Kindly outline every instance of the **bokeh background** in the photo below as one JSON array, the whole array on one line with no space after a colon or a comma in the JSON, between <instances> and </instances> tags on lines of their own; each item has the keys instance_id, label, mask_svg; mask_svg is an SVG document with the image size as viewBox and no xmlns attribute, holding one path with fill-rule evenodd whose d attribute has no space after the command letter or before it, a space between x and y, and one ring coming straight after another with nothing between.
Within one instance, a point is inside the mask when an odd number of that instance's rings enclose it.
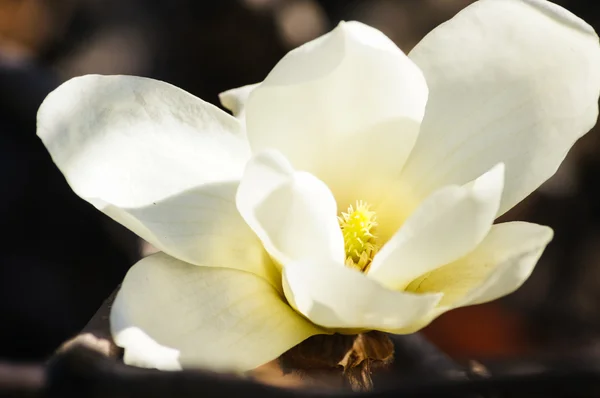
<instances>
[{"instance_id":1,"label":"bokeh background","mask_svg":"<svg viewBox=\"0 0 600 398\"><path fill-rule=\"evenodd\" d=\"M60 343L78 333L121 280L129 267L149 249L132 235L73 194L35 134L35 112L46 94L70 77L89 73L142 75L167 81L217 105L219 91L261 81L273 66L289 50L328 31L341 20L359 20L381 29L407 53L426 33L472 2L472 0L169 0L0 0L0 250L0 358L18 361L40 360L51 354ZM447 353L458 359L480 359L525 358L564 353L600 353L600 132L595 129L576 144L556 176L503 218L545 223L555 229L555 237L530 279L518 292L493 303L455 310L436 321L422 332ZM556 0L600 30L600 11L594 1L584 0Z\"/></svg>"}]
</instances>

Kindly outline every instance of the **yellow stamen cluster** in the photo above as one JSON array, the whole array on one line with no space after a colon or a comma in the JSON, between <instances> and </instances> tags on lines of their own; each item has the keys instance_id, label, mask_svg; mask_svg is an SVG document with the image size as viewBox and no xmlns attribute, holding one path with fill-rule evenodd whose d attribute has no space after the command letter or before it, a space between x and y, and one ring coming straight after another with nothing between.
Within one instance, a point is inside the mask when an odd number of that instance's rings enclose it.
<instances>
[{"instance_id":1,"label":"yellow stamen cluster","mask_svg":"<svg viewBox=\"0 0 600 398\"><path fill-rule=\"evenodd\" d=\"M376 238L374 234L377 225L375 212L370 210L370 206L362 201L357 201L355 207L350 205L347 212L342 212L338 219L344 240L346 256L346 265L359 270L363 272L367 270L377 251Z\"/></svg>"}]
</instances>

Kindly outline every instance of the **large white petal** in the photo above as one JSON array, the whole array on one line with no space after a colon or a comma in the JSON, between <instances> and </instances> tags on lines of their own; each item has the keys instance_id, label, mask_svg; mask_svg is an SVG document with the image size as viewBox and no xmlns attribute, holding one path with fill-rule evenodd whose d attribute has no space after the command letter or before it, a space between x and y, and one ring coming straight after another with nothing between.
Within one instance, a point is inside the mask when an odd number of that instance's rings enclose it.
<instances>
[{"instance_id":1,"label":"large white petal","mask_svg":"<svg viewBox=\"0 0 600 398\"><path fill-rule=\"evenodd\" d=\"M235 191L250 151L239 122L219 109L167 83L139 77L90 75L73 79L63 84L46 98L38 113L38 134L48 149L53 159L77 194L160 249L191 263L212 266L228 264L250 270L264 276L262 250L235 209Z\"/></svg>"},{"instance_id":2,"label":"large white petal","mask_svg":"<svg viewBox=\"0 0 600 398\"><path fill-rule=\"evenodd\" d=\"M38 111L38 134L74 191L100 209L107 205L130 208L147 205L185 190L208 183L239 179L250 154L240 123L232 116L178 88L166 83L141 77L88 75L69 80L54 91L45 100Z\"/></svg>"},{"instance_id":3,"label":"large white petal","mask_svg":"<svg viewBox=\"0 0 600 398\"><path fill-rule=\"evenodd\" d=\"M276 358L287 350L310 336L323 332L296 313L268 283L252 274L225 268L198 267L179 261L163 253L159 253L143 259L131 268L124 280L112 308L110 317L112 334L116 343L125 349L124 359L127 364L168 370L195 367L200 367L223 371L244 371L252 369Z\"/></svg>"},{"instance_id":4,"label":"large white petal","mask_svg":"<svg viewBox=\"0 0 600 398\"><path fill-rule=\"evenodd\" d=\"M417 277L451 262L470 252L483 240L490 230L499 206L503 185L504 167L500 164L471 183L463 187L451 186L440 189L428 197L375 257L368 273L369 277L392 289L403 289Z\"/></svg>"},{"instance_id":5,"label":"large white petal","mask_svg":"<svg viewBox=\"0 0 600 398\"><path fill-rule=\"evenodd\" d=\"M404 183L413 188L416 195L424 197L443 185L466 183L501 161L506 164L506 183L499 213L503 213L519 202L553 174L574 142L596 123L600 82L600 49L597 35L588 24L557 5L543 0L480 0L465 9L451 20L432 31L408 55L424 72L429 88L429 100L417 142L403 172Z\"/></svg>"},{"instance_id":6,"label":"large white petal","mask_svg":"<svg viewBox=\"0 0 600 398\"><path fill-rule=\"evenodd\" d=\"M547 244L552 240L553 233L549 227L523 222L511 222L494 225L489 234L475 250L461 259L436 270L413 281L406 290L423 293L432 292L441 292L445 294L439 305L445 309L490 301L513 292L528 278Z\"/></svg>"},{"instance_id":7,"label":"large white petal","mask_svg":"<svg viewBox=\"0 0 600 398\"><path fill-rule=\"evenodd\" d=\"M367 182L375 176L397 177L415 141L427 99L427 87L421 72L395 44L379 31L358 22L342 22L333 31L290 52L279 62L263 82L251 92L246 105L246 118L248 139L254 152L270 147L280 150L296 169L311 172L331 186L338 179L350 176L358 193L361 182Z\"/></svg>"},{"instance_id":8,"label":"large white petal","mask_svg":"<svg viewBox=\"0 0 600 398\"><path fill-rule=\"evenodd\" d=\"M248 164L237 193L237 206L242 216L262 241L269 253L282 265L307 258L316 261L344 261L344 246L343 237L337 219L337 209L335 201L327 186L309 173L294 171L289 163L279 152L268 150L255 155Z\"/></svg>"},{"instance_id":9,"label":"large white petal","mask_svg":"<svg viewBox=\"0 0 600 398\"><path fill-rule=\"evenodd\" d=\"M324 327L335 329L372 329L385 331L408 327L429 314L440 300L441 294L415 294L398 291L389 290L360 272L340 264L332 264L312 262L298 262L287 265L283 272L283 284L285 295L292 306L314 323Z\"/></svg>"}]
</instances>

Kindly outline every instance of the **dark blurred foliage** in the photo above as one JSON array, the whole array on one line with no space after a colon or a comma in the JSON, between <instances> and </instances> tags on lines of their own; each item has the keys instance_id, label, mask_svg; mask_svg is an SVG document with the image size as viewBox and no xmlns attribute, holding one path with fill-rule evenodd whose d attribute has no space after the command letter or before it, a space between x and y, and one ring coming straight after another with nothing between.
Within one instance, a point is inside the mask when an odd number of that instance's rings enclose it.
<instances>
[{"instance_id":1,"label":"dark blurred foliage","mask_svg":"<svg viewBox=\"0 0 600 398\"><path fill-rule=\"evenodd\" d=\"M434 26L448 19L473 0L226 0L212 1L182 0L0 0L0 198L0 225L3 230L0 257L0 357L22 360L38 359L48 356L58 345L81 329L143 251L136 238L73 194L35 134L35 113L44 96L61 82L73 76L90 73L143 75L168 81L208 101L217 104L217 94L226 89L260 81L286 51L329 30L340 20L358 19L379 28L407 52ZM600 193L597 182L600 171L600 141L595 130L577 144L556 176L504 218L537 222L554 227L555 237L529 281L517 293L494 303L454 311L440 318L424 332L436 343L457 358L526 355L552 350L598 350L600 331ZM591 0L564 0L558 2L600 29L600 11Z\"/></svg>"}]
</instances>

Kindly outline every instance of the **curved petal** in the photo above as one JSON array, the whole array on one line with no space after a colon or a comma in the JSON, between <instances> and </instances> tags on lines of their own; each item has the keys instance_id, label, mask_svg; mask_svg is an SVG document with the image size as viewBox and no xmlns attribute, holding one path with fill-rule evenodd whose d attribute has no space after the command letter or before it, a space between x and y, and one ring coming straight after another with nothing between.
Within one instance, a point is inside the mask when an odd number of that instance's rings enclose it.
<instances>
[{"instance_id":1,"label":"curved petal","mask_svg":"<svg viewBox=\"0 0 600 398\"><path fill-rule=\"evenodd\" d=\"M434 270L457 259L470 252L483 240L490 230L499 206L503 186L504 168L502 163L464 187L451 186L440 189L428 197L375 257L367 275L391 289L402 290L412 281L419 276Z\"/></svg>"},{"instance_id":2,"label":"curved petal","mask_svg":"<svg viewBox=\"0 0 600 398\"><path fill-rule=\"evenodd\" d=\"M108 205L129 208L148 205L188 189L207 183L239 179L250 154L240 123L232 116L176 87L163 82L140 77L87 75L69 80L47 96L38 113L38 134L74 191L100 209Z\"/></svg>"},{"instance_id":3,"label":"curved petal","mask_svg":"<svg viewBox=\"0 0 600 398\"><path fill-rule=\"evenodd\" d=\"M133 208L121 208L110 206L104 208L104 212L130 229L157 248L176 258L189 263L202 266L233 268L254 273L270 282L276 289L281 289L280 273L264 249L262 244L240 215L235 204L235 197L239 183L235 181L206 184L200 187L188 190L156 202L148 206Z\"/></svg>"},{"instance_id":4,"label":"curved petal","mask_svg":"<svg viewBox=\"0 0 600 398\"><path fill-rule=\"evenodd\" d=\"M407 291L423 293L432 292L441 292L445 294L439 305L445 310L456 307L481 303L493 300L512 292L522 285L529 276L547 244L552 240L553 233L549 227L523 222L509 222L493 226L489 234L475 250L461 259L436 270L415 280L408 286Z\"/></svg>"},{"instance_id":5,"label":"curved petal","mask_svg":"<svg viewBox=\"0 0 600 398\"><path fill-rule=\"evenodd\" d=\"M522 222L509 222L493 226L489 234L477 249L460 260L418 278L407 287L406 291L414 293L442 292L443 297L438 306L425 317L410 327L389 331L398 334L410 334L422 329L439 316L454 308L488 302L509 294L519 288L529 276L547 244L552 238L552 230L544 226Z\"/></svg>"},{"instance_id":6,"label":"curved petal","mask_svg":"<svg viewBox=\"0 0 600 398\"><path fill-rule=\"evenodd\" d=\"M310 172L329 184L341 176L352 176L355 182L368 181L370 177L383 175L397 177L415 141L427 99L427 87L421 72L396 45L378 30L357 22L342 22L333 31L290 52L279 62L263 82L251 94L247 102L246 117L248 139L254 152L270 147L281 151L296 169Z\"/></svg>"},{"instance_id":7,"label":"curved petal","mask_svg":"<svg viewBox=\"0 0 600 398\"><path fill-rule=\"evenodd\" d=\"M235 117L239 119L245 119L245 111L246 103L250 94L254 89L260 85L260 83L256 83L228 90L219 94L219 99L221 103L226 109L230 110Z\"/></svg>"},{"instance_id":8,"label":"curved petal","mask_svg":"<svg viewBox=\"0 0 600 398\"><path fill-rule=\"evenodd\" d=\"M237 193L236 203L239 211L248 224L262 241L266 249L282 266L292 261L310 259L316 261L344 261L344 246L343 237L337 219L337 209L335 201L326 185L310 174L303 172L295 172L285 158L276 151L268 150L254 156L248 164Z\"/></svg>"},{"instance_id":9,"label":"curved petal","mask_svg":"<svg viewBox=\"0 0 600 398\"><path fill-rule=\"evenodd\" d=\"M111 330L116 344L126 349L124 359L127 364L168 370L192 367L200 367L223 371L247 371L276 358L287 350L310 336L323 332L293 311L270 285L263 280L249 273L229 269L193 266L177 260L161 252L143 259L130 269L115 300L110 314Z\"/></svg>"},{"instance_id":10,"label":"curved petal","mask_svg":"<svg viewBox=\"0 0 600 398\"><path fill-rule=\"evenodd\" d=\"M329 264L310 262L298 262L287 265L283 271L283 283L284 291L290 305L317 325L333 329L363 329L384 331L407 327L425 317L434 308L441 298L441 294L415 294L389 290L357 271L339 264Z\"/></svg>"},{"instance_id":11,"label":"curved petal","mask_svg":"<svg viewBox=\"0 0 600 398\"><path fill-rule=\"evenodd\" d=\"M506 164L506 183L498 215L502 214L528 195L553 174L574 142L596 123L600 85L600 48L597 35L589 25L559 6L544 0L481 0L466 8L451 20L432 31L408 55L424 72L430 92L428 104L417 142L402 174L405 183L414 188L416 196L424 197L438 188L450 184L462 184L473 179L495 164L502 162Z\"/></svg>"},{"instance_id":12,"label":"curved petal","mask_svg":"<svg viewBox=\"0 0 600 398\"><path fill-rule=\"evenodd\" d=\"M267 277L263 271L262 252L237 212L234 201L237 185L249 156L249 149L239 122L219 109L167 83L139 77L90 75L73 79L63 84L48 96L38 111L38 134L72 188L77 194L163 251L191 263L213 266L232 263ZM248 262L240 261L248 255Z\"/></svg>"}]
</instances>

